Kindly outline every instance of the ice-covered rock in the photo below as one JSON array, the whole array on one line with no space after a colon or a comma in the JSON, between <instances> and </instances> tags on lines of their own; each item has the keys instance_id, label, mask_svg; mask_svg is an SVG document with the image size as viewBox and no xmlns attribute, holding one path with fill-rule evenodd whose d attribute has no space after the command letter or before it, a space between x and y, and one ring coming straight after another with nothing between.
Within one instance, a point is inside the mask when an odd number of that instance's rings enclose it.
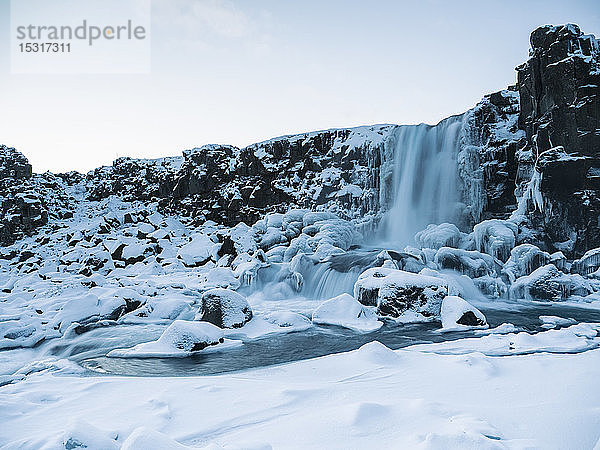
<instances>
[{"instance_id":1,"label":"ice-covered rock","mask_svg":"<svg viewBox=\"0 0 600 450\"><path fill-rule=\"evenodd\" d=\"M252 230L249 226L242 222L241 222L229 230L229 236L232 241L237 254L243 253L247 253L251 254L255 252L257 248L257 244Z\"/></svg>"},{"instance_id":2,"label":"ice-covered rock","mask_svg":"<svg viewBox=\"0 0 600 450\"><path fill-rule=\"evenodd\" d=\"M504 262L509 258L511 249L515 247L518 230L517 225L511 222L497 219L490 219L482 222L474 226L473 232L476 246L478 251L488 254Z\"/></svg>"},{"instance_id":3,"label":"ice-covered rock","mask_svg":"<svg viewBox=\"0 0 600 450\"><path fill-rule=\"evenodd\" d=\"M597 271L600 267L600 248L596 248L586 252L580 259L574 261L572 267L572 272L578 273L585 276L593 273Z\"/></svg>"},{"instance_id":4,"label":"ice-covered rock","mask_svg":"<svg viewBox=\"0 0 600 450\"><path fill-rule=\"evenodd\" d=\"M563 300L573 295L580 296L586 296L592 293L593 289L588 280L577 274L565 274L561 272L552 264L548 264L535 270L529 275L517 279L511 286L509 292L511 298L520 299L554 301Z\"/></svg>"},{"instance_id":5,"label":"ice-covered rock","mask_svg":"<svg viewBox=\"0 0 600 450\"><path fill-rule=\"evenodd\" d=\"M330 325L335 325L351 329L361 332L370 332L378 329L384 324L378 318L376 312L370 307L365 306L348 294L342 294L324 302L313 312L312 317L313 323Z\"/></svg>"},{"instance_id":6,"label":"ice-covered rock","mask_svg":"<svg viewBox=\"0 0 600 450\"><path fill-rule=\"evenodd\" d=\"M198 319L204 321L209 322L221 328L239 328L251 320L253 315L250 306L245 298L241 294L229 289L216 288L204 292L201 299L201 308L198 315Z\"/></svg>"},{"instance_id":7,"label":"ice-covered rock","mask_svg":"<svg viewBox=\"0 0 600 450\"><path fill-rule=\"evenodd\" d=\"M485 295L490 297L497 298L504 296L508 290L506 284L499 278L486 275L486 276L475 278L472 280L475 286Z\"/></svg>"},{"instance_id":8,"label":"ice-covered rock","mask_svg":"<svg viewBox=\"0 0 600 450\"><path fill-rule=\"evenodd\" d=\"M210 347L225 343L223 330L209 322L177 320L168 326L157 341L150 342L139 344L131 348L113 350L108 353L108 357L128 358L143 357L186 357L194 352L201 351ZM231 341L226 344L231 345Z\"/></svg>"},{"instance_id":9,"label":"ice-covered rock","mask_svg":"<svg viewBox=\"0 0 600 450\"><path fill-rule=\"evenodd\" d=\"M469 251L455 248L441 247L436 254L434 262L442 269L450 269L467 275L472 278L476 278L495 274L498 264L492 256L476 251Z\"/></svg>"},{"instance_id":10,"label":"ice-covered rock","mask_svg":"<svg viewBox=\"0 0 600 450\"><path fill-rule=\"evenodd\" d=\"M443 223L438 225L432 224L428 225L427 228L419 232L415 236L415 241L420 248L427 248L438 249L442 247L451 247L455 248L459 246L463 235L455 224L447 223Z\"/></svg>"},{"instance_id":11,"label":"ice-covered rock","mask_svg":"<svg viewBox=\"0 0 600 450\"><path fill-rule=\"evenodd\" d=\"M354 297L362 304L368 306L376 306L379 315L397 317L407 310L411 310L426 316L439 316L442 299L447 295L448 291L447 283L442 279L389 268L371 268L362 273L359 277L354 287Z\"/></svg>"},{"instance_id":12,"label":"ice-covered rock","mask_svg":"<svg viewBox=\"0 0 600 450\"><path fill-rule=\"evenodd\" d=\"M481 311L460 297L456 296L447 296L442 300L441 313L442 329L446 331L451 330L456 330L468 328L487 328L487 322L485 317Z\"/></svg>"},{"instance_id":13,"label":"ice-covered rock","mask_svg":"<svg viewBox=\"0 0 600 450\"><path fill-rule=\"evenodd\" d=\"M551 261L551 255L548 253L541 250L533 244L521 244L512 249L510 258L506 262L502 270L502 273L506 274L510 282L514 282L517 278L531 274L534 270L547 264Z\"/></svg>"}]
</instances>

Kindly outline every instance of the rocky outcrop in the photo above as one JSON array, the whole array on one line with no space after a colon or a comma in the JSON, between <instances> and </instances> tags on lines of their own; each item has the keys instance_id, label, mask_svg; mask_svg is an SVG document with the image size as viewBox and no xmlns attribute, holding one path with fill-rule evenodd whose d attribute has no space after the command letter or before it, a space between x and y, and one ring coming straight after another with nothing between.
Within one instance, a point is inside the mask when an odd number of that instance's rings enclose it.
<instances>
[{"instance_id":1,"label":"rocky outcrop","mask_svg":"<svg viewBox=\"0 0 600 450\"><path fill-rule=\"evenodd\" d=\"M17 239L32 234L40 227L46 224L48 220L48 208L44 196L35 187L35 181L33 180L32 167L25 156L13 148L0 145L0 245L10 245ZM47 182L54 176L49 174Z\"/></svg>"},{"instance_id":2,"label":"rocky outcrop","mask_svg":"<svg viewBox=\"0 0 600 450\"><path fill-rule=\"evenodd\" d=\"M381 184L392 183L389 174L380 171L382 159L392 157L385 145L397 127L391 125L320 131L276 138L240 149L229 145L209 145L184 151L183 156L150 160L119 158L110 166L97 169L87 175L88 199L99 200L116 194L127 200L158 201L163 210L195 218L199 223L208 220L232 226L240 222L251 224L269 212L284 212L293 207L302 208L335 210L342 218L355 218L376 213L387 203L391 185L381 189Z\"/></svg>"},{"instance_id":3,"label":"rocky outcrop","mask_svg":"<svg viewBox=\"0 0 600 450\"><path fill-rule=\"evenodd\" d=\"M532 227L538 230L545 246L550 250L561 250L571 256L581 254L586 250L600 245L599 219L600 215L600 77L599 44L593 35L584 35L576 25L569 24L562 26L546 26L536 29L531 35L530 60L517 68L520 99L519 126L526 132L527 144L518 154L518 172L517 181L523 194L539 193L538 198L529 195L527 208L528 218Z\"/></svg>"}]
</instances>

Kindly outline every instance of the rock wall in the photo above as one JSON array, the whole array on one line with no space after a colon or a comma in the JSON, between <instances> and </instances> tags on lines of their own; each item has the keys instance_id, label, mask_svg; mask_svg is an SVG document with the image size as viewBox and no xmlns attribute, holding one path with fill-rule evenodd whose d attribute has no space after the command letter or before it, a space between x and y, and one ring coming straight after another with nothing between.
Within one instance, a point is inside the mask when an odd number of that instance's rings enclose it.
<instances>
[{"instance_id":1,"label":"rock wall","mask_svg":"<svg viewBox=\"0 0 600 450\"><path fill-rule=\"evenodd\" d=\"M541 196L541 202L530 198L527 203L527 216L531 228L538 231L538 236L550 250L558 249L573 255L580 255L587 249L600 246L600 160L600 77L599 44L593 35L584 35L576 25L542 26L531 34L530 60L517 68L520 99L519 127L526 132L527 144L517 153L518 165L516 182L519 187L518 196L537 188ZM538 186L532 186L532 178Z\"/></svg>"}]
</instances>

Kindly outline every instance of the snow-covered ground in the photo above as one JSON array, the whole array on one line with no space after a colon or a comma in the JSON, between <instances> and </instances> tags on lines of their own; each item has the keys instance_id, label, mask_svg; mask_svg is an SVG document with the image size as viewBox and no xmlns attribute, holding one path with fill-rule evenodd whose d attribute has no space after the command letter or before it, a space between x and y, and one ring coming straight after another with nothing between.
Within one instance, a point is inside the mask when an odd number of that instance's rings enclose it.
<instances>
[{"instance_id":1,"label":"snow-covered ground","mask_svg":"<svg viewBox=\"0 0 600 450\"><path fill-rule=\"evenodd\" d=\"M393 351L378 342L371 342L354 351L294 363L215 376L180 378L71 376L66 366L61 374L42 372L0 389L0 440L6 449L103 448L143 449L216 448L264 449L295 448L375 448L500 449L504 448L593 449L600 437L600 389L596 388L600 373L599 324L581 325L529 335L526 354L494 358L495 348L486 344L491 336L498 336L508 348L520 335L511 333L457 341L452 345L424 345ZM462 348L459 355L444 354L454 346Z\"/></svg>"}]
</instances>

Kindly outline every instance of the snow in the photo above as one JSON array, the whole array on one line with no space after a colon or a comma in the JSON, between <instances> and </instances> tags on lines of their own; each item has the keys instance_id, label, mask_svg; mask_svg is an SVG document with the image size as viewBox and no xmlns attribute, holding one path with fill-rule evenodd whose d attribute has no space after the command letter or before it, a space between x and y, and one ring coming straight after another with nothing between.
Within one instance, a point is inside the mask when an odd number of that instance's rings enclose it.
<instances>
[{"instance_id":1,"label":"snow","mask_svg":"<svg viewBox=\"0 0 600 450\"><path fill-rule=\"evenodd\" d=\"M578 322L573 319L569 318L565 318L554 316L543 315L539 317L539 318L542 323L542 328L554 328L562 326L566 326L573 325Z\"/></svg>"},{"instance_id":2,"label":"snow","mask_svg":"<svg viewBox=\"0 0 600 450\"><path fill-rule=\"evenodd\" d=\"M65 436L76 437L89 448L96 442L114 441L120 449L235 448L253 449L268 448L302 449L307 448L387 448L392 441L395 447L421 449L570 448L592 448L598 440L600 392L595 388L600 371L600 349L572 354L538 353L549 348L580 351L597 331L599 326L587 324L575 331L570 328L529 335L529 345L522 346L517 334L487 336L450 342L444 346L429 344L393 351L374 341L354 351L289 364L215 376L180 378L140 377L83 377L57 376L47 372L31 375L23 381L0 388L0 441L11 449L61 448ZM503 342L507 349L513 340L521 350L527 346L528 356L491 357L484 355Z\"/></svg>"},{"instance_id":3,"label":"snow","mask_svg":"<svg viewBox=\"0 0 600 450\"><path fill-rule=\"evenodd\" d=\"M348 294L342 294L324 302L313 312L312 319L313 323L339 326L351 329L360 332L371 332L380 328L384 324L378 320L377 315L373 309L364 306Z\"/></svg>"},{"instance_id":4,"label":"snow","mask_svg":"<svg viewBox=\"0 0 600 450\"><path fill-rule=\"evenodd\" d=\"M109 352L107 356L121 358L178 357L184 357L189 356L200 351L205 352L220 350L241 344L239 341L224 340L224 335L223 330L208 322L194 321L175 320L166 329L157 341L143 343L127 349L116 349Z\"/></svg>"},{"instance_id":5,"label":"snow","mask_svg":"<svg viewBox=\"0 0 600 450\"><path fill-rule=\"evenodd\" d=\"M415 235L415 241L420 248L427 248L438 249L442 247L458 247L462 238L462 234L456 225L449 223L443 223L438 225L432 224L428 225L426 229L419 232Z\"/></svg>"},{"instance_id":6,"label":"snow","mask_svg":"<svg viewBox=\"0 0 600 450\"><path fill-rule=\"evenodd\" d=\"M463 299L457 296L447 296L442 300L441 313L442 329L445 331L461 330L475 328L486 328L488 327L486 319L483 313ZM469 325L458 323L464 314L470 312L472 312L477 320L483 322L479 325Z\"/></svg>"},{"instance_id":7,"label":"snow","mask_svg":"<svg viewBox=\"0 0 600 450\"><path fill-rule=\"evenodd\" d=\"M534 334L523 332L500 334L491 334L476 338L468 338L431 344L421 344L411 347L417 350L437 353L446 355L453 354L453 355L480 352L488 356L523 355L542 352L553 353L565 353L582 352L600 347L600 323L580 323L561 329L554 329Z\"/></svg>"},{"instance_id":8,"label":"snow","mask_svg":"<svg viewBox=\"0 0 600 450\"><path fill-rule=\"evenodd\" d=\"M273 334L297 332L308 330L312 325L308 318L301 314L289 311L272 311L272 312L256 315L248 322L240 328L224 330L226 336L246 340L261 338Z\"/></svg>"},{"instance_id":9,"label":"snow","mask_svg":"<svg viewBox=\"0 0 600 450\"><path fill-rule=\"evenodd\" d=\"M176 255L188 266L193 267L203 263L210 259L217 260L217 253L220 247L220 244L214 243L207 234L199 233L195 233L191 238L190 242L179 249Z\"/></svg>"}]
</instances>

